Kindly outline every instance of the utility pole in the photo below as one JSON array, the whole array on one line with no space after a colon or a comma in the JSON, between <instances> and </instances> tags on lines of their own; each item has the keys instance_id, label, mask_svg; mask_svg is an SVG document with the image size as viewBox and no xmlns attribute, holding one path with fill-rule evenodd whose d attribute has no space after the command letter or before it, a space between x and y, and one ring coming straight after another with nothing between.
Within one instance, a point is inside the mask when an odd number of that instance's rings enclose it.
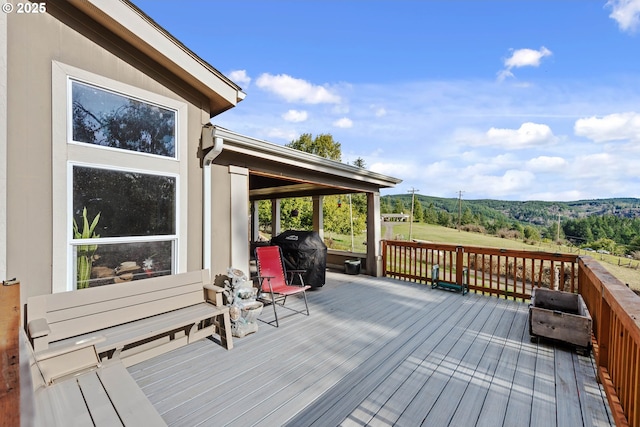
<instances>
[{"instance_id":1,"label":"utility pole","mask_svg":"<svg viewBox=\"0 0 640 427\"><path fill-rule=\"evenodd\" d=\"M458 195L458 230L460 233L461 229L461 199L463 192L462 190L459 190Z\"/></svg>"},{"instance_id":2,"label":"utility pole","mask_svg":"<svg viewBox=\"0 0 640 427\"><path fill-rule=\"evenodd\" d=\"M413 220L414 204L415 192L420 190L414 189L416 188L411 188L410 191L412 194L411 205L410 218L409 237L409 241L413 240L412 239L412 228Z\"/></svg>"}]
</instances>

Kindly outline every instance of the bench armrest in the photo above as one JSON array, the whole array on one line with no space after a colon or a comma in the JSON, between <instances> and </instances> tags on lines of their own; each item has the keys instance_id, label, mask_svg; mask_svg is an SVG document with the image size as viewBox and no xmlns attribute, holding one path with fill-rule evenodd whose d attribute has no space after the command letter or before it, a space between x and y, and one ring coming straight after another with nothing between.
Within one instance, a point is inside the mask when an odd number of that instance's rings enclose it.
<instances>
[{"instance_id":1,"label":"bench armrest","mask_svg":"<svg viewBox=\"0 0 640 427\"><path fill-rule=\"evenodd\" d=\"M77 342L68 345L40 351L36 352L35 355L37 361L40 361L56 357L64 354L73 352L88 347L95 346L100 343L106 341L106 337L101 335L93 337L77 341Z\"/></svg>"},{"instance_id":2,"label":"bench armrest","mask_svg":"<svg viewBox=\"0 0 640 427\"><path fill-rule=\"evenodd\" d=\"M203 287L204 288L206 301L216 306L223 306L223 300L222 296L225 289L217 285L209 284L204 284Z\"/></svg>"},{"instance_id":3,"label":"bench armrest","mask_svg":"<svg viewBox=\"0 0 640 427\"><path fill-rule=\"evenodd\" d=\"M47 385L53 383L57 379L87 371L99 367L101 363L96 347L97 344L106 340L105 336L97 336L75 342L75 343L58 348L44 350L35 353L35 359L42 375Z\"/></svg>"},{"instance_id":4,"label":"bench armrest","mask_svg":"<svg viewBox=\"0 0 640 427\"><path fill-rule=\"evenodd\" d=\"M28 323L28 331L30 338L34 339L35 338L40 338L46 336L51 332L46 319L42 318L38 318L33 320Z\"/></svg>"}]
</instances>

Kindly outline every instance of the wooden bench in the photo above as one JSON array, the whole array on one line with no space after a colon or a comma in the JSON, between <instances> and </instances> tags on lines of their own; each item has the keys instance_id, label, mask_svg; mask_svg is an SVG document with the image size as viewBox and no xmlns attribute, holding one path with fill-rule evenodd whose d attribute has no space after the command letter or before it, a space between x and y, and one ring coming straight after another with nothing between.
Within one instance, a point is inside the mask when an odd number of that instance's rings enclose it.
<instances>
[{"instance_id":1,"label":"wooden bench","mask_svg":"<svg viewBox=\"0 0 640 427\"><path fill-rule=\"evenodd\" d=\"M439 264L434 264L432 268L431 285L432 288L437 288L450 290L460 292L464 295L469 292L468 277L468 268L463 268L463 275L462 284L460 284L453 282L441 280L439 278Z\"/></svg>"},{"instance_id":2,"label":"wooden bench","mask_svg":"<svg viewBox=\"0 0 640 427\"><path fill-rule=\"evenodd\" d=\"M155 408L150 402L120 360L114 359L101 363L97 360L97 350L92 351L96 355L94 367L84 372L64 378L58 378L49 385L45 379L47 374L40 369L41 365L37 362L32 348L22 330L21 361L27 363L26 375L30 380L28 386L22 389L21 395L30 395L29 400L30 404L21 409L25 425L53 427L86 426L137 426L141 425L166 426L165 422Z\"/></svg>"},{"instance_id":3,"label":"wooden bench","mask_svg":"<svg viewBox=\"0 0 640 427\"><path fill-rule=\"evenodd\" d=\"M98 364L107 359L120 359L125 367L212 335L217 332L221 345L228 349L233 347L230 323L229 308L222 303L223 289L210 283L208 269L191 272L74 291L31 297L27 299L27 332L38 362L48 384L58 378L94 368L96 356Z\"/></svg>"}]
</instances>

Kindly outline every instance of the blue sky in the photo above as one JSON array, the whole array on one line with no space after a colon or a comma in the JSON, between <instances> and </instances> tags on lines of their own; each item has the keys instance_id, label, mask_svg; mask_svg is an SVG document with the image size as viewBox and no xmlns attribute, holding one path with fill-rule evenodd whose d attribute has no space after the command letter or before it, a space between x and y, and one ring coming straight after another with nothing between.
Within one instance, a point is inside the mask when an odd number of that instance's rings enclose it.
<instances>
[{"instance_id":1,"label":"blue sky","mask_svg":"<svg viewBox=\"0 0 640 427\"><path fill-rule=\"evenodd\" d=\"M214 118L213 123L243 134L283 145L305 133L328 133L341 143L344 163L363 158L368 169L403 179L399 186L382 194L408 193L412 188L427 196L456 197L461 190L465 199L541 200L558 201L615 197L640 197L640 0L434 1L299 0L295 1L171 1L133 0L136 5L202 58L241 86L248 96L237 107Z\"/></svg>"}]
</instances>

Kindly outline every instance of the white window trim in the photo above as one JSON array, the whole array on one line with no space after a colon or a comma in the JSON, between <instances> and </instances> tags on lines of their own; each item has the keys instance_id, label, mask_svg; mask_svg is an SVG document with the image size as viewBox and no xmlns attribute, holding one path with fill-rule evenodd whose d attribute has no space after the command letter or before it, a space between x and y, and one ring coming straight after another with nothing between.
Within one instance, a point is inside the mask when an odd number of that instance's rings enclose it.
<instances>
[{"instance_id":1,"label":"white window trim","mask_svg":"<svg viewBox=\"0 0 640 427\"><path fill-rule=\"evenodd\" d=\"M188 108L186 103L120 82L56 61L52 61L52 173L53 207L52 222L53 228L52 293L75 290L73 286L74 271L71 247L72 235L71 165L78 165L107 168L117 170L130 170L142 173L161 175L177 176L176 215L176 226L177 244L174 265L177 273L187 271L187 211L188 189L187 180L188 166L186 161L188 152L187 114ZM172 158L131 151L109 149L96 145L72 142L70 123L70 78L97 86L176 111L176 158Z\"/></svg>"}]
</instances>

